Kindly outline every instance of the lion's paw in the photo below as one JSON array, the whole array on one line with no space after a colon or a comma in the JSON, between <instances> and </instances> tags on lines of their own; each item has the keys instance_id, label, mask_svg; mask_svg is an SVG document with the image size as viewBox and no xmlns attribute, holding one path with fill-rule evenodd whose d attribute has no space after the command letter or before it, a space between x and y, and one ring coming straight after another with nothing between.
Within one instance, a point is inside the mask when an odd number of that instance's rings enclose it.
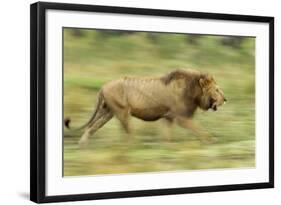
<instances>
[{"instance_id":1,"label":"lion's paw","mask_svg":"<svg viewBox=\"0 0 281 205\"><path fill-rule=\"evenodd\" d=\"M86 148L88 146L89 142L89 140L81 139L78 144L79 146L79 148Z\"/></svg>"},{"instance_id":2,"label":"lion's paw","mask_svg":"<svg viewBox=\"0 0 281 205\"><path fill-rule=\"evenodd\" d=\"M214 144L218 142L218 138L214 137L209 137L202 140L203 145L204 144Z\"/></svg>"}]
</instances>

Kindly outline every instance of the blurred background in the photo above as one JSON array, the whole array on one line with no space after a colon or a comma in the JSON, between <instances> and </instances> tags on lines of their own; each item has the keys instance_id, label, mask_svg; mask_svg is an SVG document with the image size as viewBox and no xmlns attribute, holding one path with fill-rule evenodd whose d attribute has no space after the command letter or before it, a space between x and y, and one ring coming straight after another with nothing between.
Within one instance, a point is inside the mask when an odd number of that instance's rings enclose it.
<instances>
[{"instance_id":1,"label":"blurred background","mask_svg":"<svg viewBox=\"0 0 281 205\"><path fill-rule=\"evenodd\" d=\"M71 127L75 128L87 122L95 109L97 93L104 83L127 75L144 76L163 75L174 69L181 68L191 68L212 74L228 100L227 104L219 108L217 112L210 111L206 112L198 110L193 119L217 138L218 142L209 145L203 144L189 131L175 125L172 130L173 136L169 143L163 136L165 124L161 120L153 122L145 122L132 117L131 121L134 137L134 142L127 142L124 130L115 118L108 122L91 137L89 146L85 149L79 149L78 143L83 131L74 132L64 129L64 176L72 176L163 171L192 170L222 168L239 168L255 166L255 37L241 37L161 33L78 29L64 28L64 54L64 117L72 118Z\"/></svg>"}]
</instances>

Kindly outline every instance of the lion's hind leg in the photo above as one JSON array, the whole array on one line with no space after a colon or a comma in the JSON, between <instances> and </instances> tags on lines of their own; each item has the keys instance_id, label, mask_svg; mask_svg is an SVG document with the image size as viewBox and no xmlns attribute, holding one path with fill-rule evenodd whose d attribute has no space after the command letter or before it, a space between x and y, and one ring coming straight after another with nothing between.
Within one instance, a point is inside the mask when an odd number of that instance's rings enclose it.
<instances>
[{"instance_id":1,"label":"lion's hind leg","mask_svg":"<svg viewBox=\"0 0 281 205\"><path fill-rule=\"evenodd\" d=\"M133 139L133 137L131 127L129 121L130 123L130 113L129 108L125 108L121 109L121 108L117 110L115 108L114 113L114 114L116 117L120 122L126 133L126 137L127 141L132 141Z\"/></svg>"},{"instance_id":2,"label":"lion's hind leg","mask_svg":"<svg viewBox=\"0 0 281 205\"><path fill-rule=\"evenodd\" d=\"M84 147L88 144L89 138L92 135L107 122L113 117L113 115L112 111L107 108L102 108L99 112L98 110L97 116L89 125L84 132L80 140L79 141L79 145L80 147Z\"/></svg>"}]
</instances>

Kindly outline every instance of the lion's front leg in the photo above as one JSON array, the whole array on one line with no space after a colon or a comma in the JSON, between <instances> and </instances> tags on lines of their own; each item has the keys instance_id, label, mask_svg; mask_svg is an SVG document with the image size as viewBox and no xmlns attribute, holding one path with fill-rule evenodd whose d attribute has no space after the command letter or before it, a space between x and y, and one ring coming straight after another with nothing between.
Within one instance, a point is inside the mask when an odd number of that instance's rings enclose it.
<instances>
[{"instance_id":1,"label":"lion's front leg","mask_svg":"<svg viewBox=\"0 0 281 205\"><path fill-rule=\"evenodd\" d=\"M173 119L164 119L164 127L162 127L163 132L164 130L163 134L164 138L165 138L166 142L170 143L172 141L172 137L173 125L174 124Z\"/></svg>"},{"instance_id":2,"label":"lion's front leg","mask_svg":"<svg viewBox=\"0 0 281 205\"><path fill-rule=\"evenodd\" d=\"M194 123L191 119L182 117L178 117L177 119L177 123L182 127L190 130L199 138L201 142L206 143L213 143L217 141L217 138L214 137L209 133L201 126L198 124Z\"/></svg>"}]
</instances>

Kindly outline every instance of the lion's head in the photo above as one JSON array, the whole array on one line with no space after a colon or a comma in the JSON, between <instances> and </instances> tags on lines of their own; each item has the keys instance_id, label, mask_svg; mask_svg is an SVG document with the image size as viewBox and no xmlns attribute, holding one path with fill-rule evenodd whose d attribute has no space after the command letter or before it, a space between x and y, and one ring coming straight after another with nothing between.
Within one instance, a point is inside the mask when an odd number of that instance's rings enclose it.
<instances>
[{"instance_id":1,"label":"lion's head","mask_svg":"<svg viewBox=\"0 0 281 205\"><path fill-rule=\"evenodd\" d=\"M182 82L185 82L185 88L183 94L184 100L186 105L188 109L189 114L192 115L196 109L197 106L204 110L213 109L215 112L218 108L220 106L226 102L226 99L223 92L216 83L213 77L209 74L204 74L199 71L191 69L179 69L169 73L169 74L162 77L162 81L163 81L165 85L169 85L172 81L176 85L178 85L173 87L173 88L177 87L181 89L183 84Z\"/></svg>"},{"instance_id":2,"label":"lion's head","mask_svg":"<svg viewBox=\"0 0 281 205\"><path fill-rule=\"evenodd\" d=\"M207 74L205 74L200 77L199 82L200 87L202 90L202 94L199 101L199 107L204 110L212 109L215 111L217 110L219 106L223 105L227 100L226 99L223 92L216 83L214 79L211 75Z\"/></svg>"}]
</instances>

